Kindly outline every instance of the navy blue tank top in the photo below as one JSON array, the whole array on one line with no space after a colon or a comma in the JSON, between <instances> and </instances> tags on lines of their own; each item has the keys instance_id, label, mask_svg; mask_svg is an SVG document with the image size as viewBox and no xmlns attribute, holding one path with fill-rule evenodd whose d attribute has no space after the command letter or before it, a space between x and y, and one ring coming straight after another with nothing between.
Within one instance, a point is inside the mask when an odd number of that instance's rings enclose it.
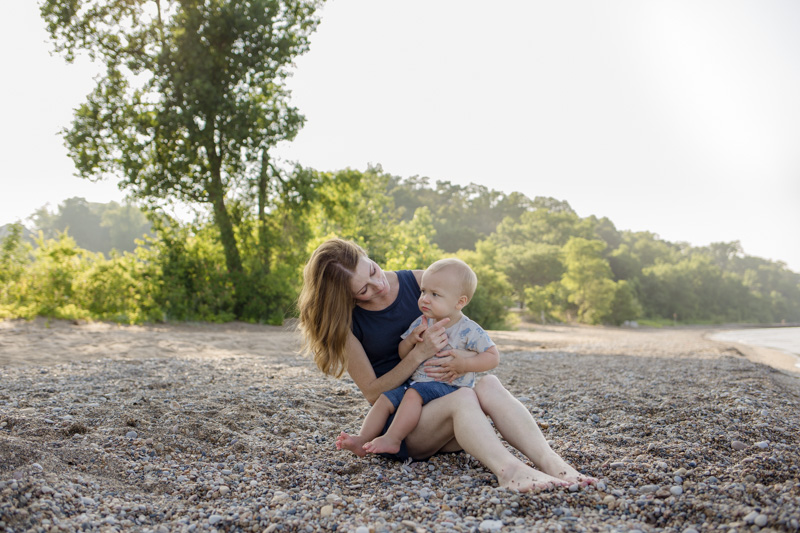
<instances>
[{"instance_id":1,"label":"navy blue tank top","mask_svg":"<svg viewBox=\"0 0 800 533\"><path fill-rule=\"evenodd\" d=\"M408 270L396 272L399 284L399 291L396 300L385 309L378 311L369 311L356 306L352 314L352 330L354 335L361 343L378 378L399 364L398 345L401 340L401 336L415 319L421 315L417 302L420 294L420 289L413 272Z\"/></svg>"}]
</instances>

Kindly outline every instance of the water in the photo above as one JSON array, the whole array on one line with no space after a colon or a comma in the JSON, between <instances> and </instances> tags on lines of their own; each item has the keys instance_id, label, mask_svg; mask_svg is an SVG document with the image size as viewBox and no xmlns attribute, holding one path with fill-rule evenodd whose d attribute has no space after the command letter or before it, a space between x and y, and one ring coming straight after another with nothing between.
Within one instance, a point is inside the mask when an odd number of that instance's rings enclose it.
<instances>
[{"instance_id":1,"label":"water","mask_svg":"<svg viewBox=\"0 0 800 533\"><path fill-rule=\"evenodd\" d=\"M793 355L798 358L798 362L795 366L800 368L800 327L791 327L779 328L759 328L734 330L719 332L710 337L715 340L729 341L754 346L764 347L778 350Z\"/></svg>"}]
</instances>

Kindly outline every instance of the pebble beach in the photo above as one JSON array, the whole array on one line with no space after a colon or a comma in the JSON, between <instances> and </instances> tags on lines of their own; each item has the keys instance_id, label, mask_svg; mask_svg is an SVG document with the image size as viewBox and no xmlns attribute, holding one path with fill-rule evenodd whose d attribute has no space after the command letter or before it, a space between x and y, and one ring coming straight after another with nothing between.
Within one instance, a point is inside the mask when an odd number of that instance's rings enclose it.
<instances>
[{"instance_id":1,"label":"pebble beach","mask_svg":"<svg viewBox=\"0 0 800 533\"><path fill-rule=\"evenodd\" d=\"M503 356L494 373L532 413L554 449L581 472L600 479L596 486L562 488L524 494L498 488L495 476L466 453L442 455L407 464L374 457L360 458L334 448L338 431L356 431L369 407L351 380L324 377L307 358L298 355L299 337L292 328L233 323L131 326L37 320L0 322L0 532L99 531L103 532L326 531L369 533L389 531L695 532L800 531L800 372L777 353L709 339L714 330L699 328L631 329L523 324L517 332L491 332Z\"/></svg>"}]
</instances>

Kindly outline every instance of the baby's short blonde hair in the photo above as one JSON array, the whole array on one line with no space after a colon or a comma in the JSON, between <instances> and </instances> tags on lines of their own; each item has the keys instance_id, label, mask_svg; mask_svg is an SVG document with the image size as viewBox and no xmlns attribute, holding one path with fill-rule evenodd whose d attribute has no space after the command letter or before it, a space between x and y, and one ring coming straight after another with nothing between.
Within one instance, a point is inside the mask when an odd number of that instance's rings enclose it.
<instances>
[{"instance_id":1,"label":"baby's short blonde hair","mask_svg":"<svg viewBox=\"0 0 800 533\"><path fill-rule=\"evenodd\" d=\"M455 258L445 258L437 261L430 265L426 270L427 272L434 273L447 269L454 269L454 274L460 283L462 294L467 296L471 301L477 286L477 277L473 270L462 260Z\"/></svg>"}]
</instances>

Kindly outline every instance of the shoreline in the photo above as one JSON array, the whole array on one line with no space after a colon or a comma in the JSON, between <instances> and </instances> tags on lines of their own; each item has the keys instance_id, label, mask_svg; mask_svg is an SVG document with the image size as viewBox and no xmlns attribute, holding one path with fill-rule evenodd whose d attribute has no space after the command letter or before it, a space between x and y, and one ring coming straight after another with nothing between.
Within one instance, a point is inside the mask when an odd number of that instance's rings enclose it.
<instances>
[{"instance_id":1,"label":"shoreline","mask_svg":"<svg viewBox=\"0 0 800 533\"><path fill-rule=\"evenodd\" d=\"M739 331L746 332L755 330L768 329L799 328L795 325L775 325L771 326L735 327L722 327L715 331L709 331L706 335L711 341L732 346L739 350L752 361L764 364L783 371L800 376L800 355L784 348L759 342L748 342L748 339L733 339Z\"/></svg>"}]
</instances>

